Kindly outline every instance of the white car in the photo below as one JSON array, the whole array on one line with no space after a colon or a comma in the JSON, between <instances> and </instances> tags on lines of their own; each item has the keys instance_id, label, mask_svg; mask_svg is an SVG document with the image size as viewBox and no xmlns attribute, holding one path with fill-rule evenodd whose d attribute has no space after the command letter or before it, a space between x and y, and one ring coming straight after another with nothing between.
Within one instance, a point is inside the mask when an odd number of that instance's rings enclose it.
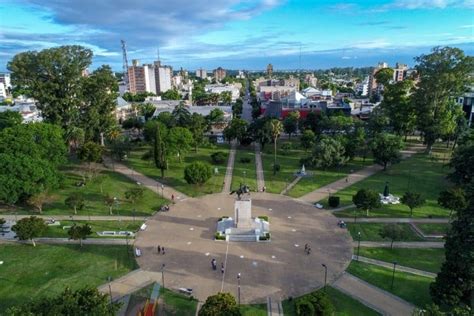
<instances>
[{"instance_id":1,"label":"white car","mask_svg":"<svg viewBox=\"0 0 474 316\"><path fill-rule=\"evenodd\" d=\"M314 206L319 209L323 209L323 205L319 203L315 203Z\"/></svg>"}]
</instances>

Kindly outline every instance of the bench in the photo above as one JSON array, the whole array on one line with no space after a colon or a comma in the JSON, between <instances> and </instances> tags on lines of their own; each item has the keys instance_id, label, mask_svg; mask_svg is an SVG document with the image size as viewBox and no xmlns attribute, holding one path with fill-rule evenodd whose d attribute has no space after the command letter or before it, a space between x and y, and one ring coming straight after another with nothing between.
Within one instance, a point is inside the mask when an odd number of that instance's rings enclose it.
<instances>
[{"instance_id":1,"label":"bench","mask_svg":"<svg viewBox=\"0 0 474 316\"><path fill-rule=\"evenodd\" d=\"M135 255L136 257L140 257L141 255L141 250L139 248L135 248Z\"/></svg>"}]
</instances>

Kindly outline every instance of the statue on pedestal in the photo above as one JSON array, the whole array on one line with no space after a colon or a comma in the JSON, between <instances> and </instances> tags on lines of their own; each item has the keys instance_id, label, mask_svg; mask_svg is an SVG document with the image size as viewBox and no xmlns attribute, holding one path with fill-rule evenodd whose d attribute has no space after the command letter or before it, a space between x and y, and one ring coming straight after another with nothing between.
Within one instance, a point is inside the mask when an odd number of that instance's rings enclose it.
<instances>
[{"instance_id":1,"label":"statue on pedestal","mask_svg":"<svg viewBox=\"0 0 474 316\"><path fill-rule=\"evenodd\" d=\"M238 200L241 200L241 196L244 194L250 194L250 188L246 185L240 184L239 189L231 191L230 194L231 195L235 193L237 194L238 198Z\"/></svg>"}]
</instances>

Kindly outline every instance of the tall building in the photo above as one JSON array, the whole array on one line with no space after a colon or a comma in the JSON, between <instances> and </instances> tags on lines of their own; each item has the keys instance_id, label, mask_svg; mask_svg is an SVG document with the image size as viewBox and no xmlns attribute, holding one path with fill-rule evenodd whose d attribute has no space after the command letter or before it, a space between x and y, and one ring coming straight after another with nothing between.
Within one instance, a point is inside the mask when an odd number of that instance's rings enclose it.
<instances>
[{"instance_id":1,"label":"tall building","mask_svg":"<svg viewBox=\"0 0 474 316\"><path fill-rule=\"evenodd\" d=\"M133 61L132 59L132 67L131 65L128 69L129 83L129 88L130 92L134 94L137 93L146 92L145 73L144 67L139 65L139 60L134 59Z\"/></svg>"},{"instance_id":2,"label":"tall building","mask_svg":"<svg viewBox=\"0 0 474 316\"><path fill-rule=\"evenodd\" d=\"M11 88L11 81L10 74L8 73L0 73L0 83L3 83L5 88Z\"/></svg>"},{"instance_id":3,"label":"tall building","mask_svg":"<svg viewBox=\"0 0 474 316\"><path fill-rule=\"evenodd\" d=\"M161 61L155 61L155 69L154 67L155 73L156 89L157 93L160 93L165 92L171 89L172 89L172 68L171 66L167 66L161 65Z\"/></svg>"},{"instance_id":4,"label":"tall building","mask_svg":"<svg viewBox=\"0 0 474 316\"><path fill-rule=\"evenodd\" d=\"M273 66L271 63L267 65L267 75L270 79L272 77L273 71Z\"/></svg>"},{"instance_id":5,"label":"tall building","mask_svg":"<svg viewBox=\"0 0 474 316\"><path fill-rule=\"evenodd\" d=\"M226 70L221 67L219 67L213 71L213 74L216 81L220 81L224 79L226 76Z\"/></svg>"},{"instance_id":6,"label":"tall building","mask_svg":"<svg viewBox=\"0 0 474 316\"><path fill-rule=\"evenodd\" d=\"M164 92L172 88L172 68L169 66L162 66L160 61L156 61L152 64L147 64L140 66L138 60L133 60L132 63L128 70L129 82L129 89L131 93L151 92L157 94Z\"/></svg>"},{"instance_id":7,"label":"tall building","mask_svg":"<svg viewBox=\"0 0 474 316\"><path fill-rule=\"evenodd\" d=\"M399 82L404 80L407 76L408 66L405 64L396 63L396 66L394 70L393 79L395 82Z\"/></svg>"},{"instance_id":8,"label":"tall building","mask_svg":"<svg viewBox=\"0 0 474 316\"><path fill-rule=\"evenodd\" d=\"M196 70L196 77L203 79L207 79L207 71L205 69L199 68L200 69Z\"/></svg>"},{"instance_id":9,"label":"tall building","mask_svg":"<svg viewBox=\"0 0 474 316\"><path fill-rule=\"evenodd\" d=\"M145 88L147 92L149 92L157 94L156 81L154 66L153 64L146 64L148 65L143 65L144 70L145 82Z\"/></svg>"}]
</instances>

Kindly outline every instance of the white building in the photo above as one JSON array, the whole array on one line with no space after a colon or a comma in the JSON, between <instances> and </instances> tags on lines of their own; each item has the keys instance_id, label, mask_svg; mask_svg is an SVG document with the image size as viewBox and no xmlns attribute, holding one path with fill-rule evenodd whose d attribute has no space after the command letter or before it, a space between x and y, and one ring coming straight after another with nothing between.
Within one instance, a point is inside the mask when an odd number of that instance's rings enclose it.
<instances>
[{"instance_id":1,"label":"white building","mask_svg":"<svg viewBox=\"0 0 474 316\"><path fill-rule=\"evenodd\" d=\"M360 83L359 83L355 86L355 90L356 94L360 94L362 96L367 96L369 92L369 77L367 77Z\"/></svg>"},{"instance_id":2,"label":"white building","mask_svg":"<svg viewBox=\"0 0 474 316\"><path fill-rule=\"evenodd\" d=\"M160 93L165 92L171 89L172 89L172 68L169 66L160 66L162 65L157 66L155 62L155 76L157 93ZM156 79L156 74L158 74L157 78Z\"/></svg>"},{"instance_id":3,"label":"white building","mask_svg":"<svg viewBox=\"0 0 474 316\"><path fill-rule=\"evenodd\" d=\"M154 65L150 64L143 66L144 70L145 84L145 88L147 92L151 92L152 93L157 94L157 89Z\"/></svg>"},{"instance_id":4,"label":"white building","mask_svg":"<svg viewBox=\"0 0 474 316\"><path fill-rule=\"evenodd\" d=\"M240 91L238 87L232 84L211 84L205 86L205 91L209 93L215 93L220 94L224 92L231 92L232 96L232 102L234 102L238 99L240 95Z\"/></svg>"},{"instance_id":5,"label":"white building","mask_svg":"<svg viewBox=\"0 0 474 316\"><path fill-rule=\"evenodd\" d=\"M196 77L203 79L207 79L207 71L205 69L199 68L201 69L196 70Z\"/></svg>"},{"instance_id":6,"label":"white building","mask_svg":"<svg viewBox=\"0 0 474 316\"><path fill-rule=\"evenodd\" d=\"M15 100L15 106L0 106L0 112L12 111L20 113L23 119L23 123L41 122L43 120L40 112L37 108L35 101L35 100L31 99L21 98Z\"/></svg>"},{"instance_id":7,"label":"white building","mask_svg":"<svg viewBox=\"0 0 474 316\"><path fill-rule=\"evenodd\" d=\"M0 101L3 101L7 96L7 91L5 85L5 84L0 82Z\"/></svg>"},{"instance_id":8,"label":"white building","mask_svg":"<svg viewBox=\"0 0 474 316\"><path fill-rule=\"evenodd\" d=\"M9 73L0 73L0 83L3 83L5 89L8 89L12 87L11 82L11 78Z\"/></svg>"}]
</instances>

